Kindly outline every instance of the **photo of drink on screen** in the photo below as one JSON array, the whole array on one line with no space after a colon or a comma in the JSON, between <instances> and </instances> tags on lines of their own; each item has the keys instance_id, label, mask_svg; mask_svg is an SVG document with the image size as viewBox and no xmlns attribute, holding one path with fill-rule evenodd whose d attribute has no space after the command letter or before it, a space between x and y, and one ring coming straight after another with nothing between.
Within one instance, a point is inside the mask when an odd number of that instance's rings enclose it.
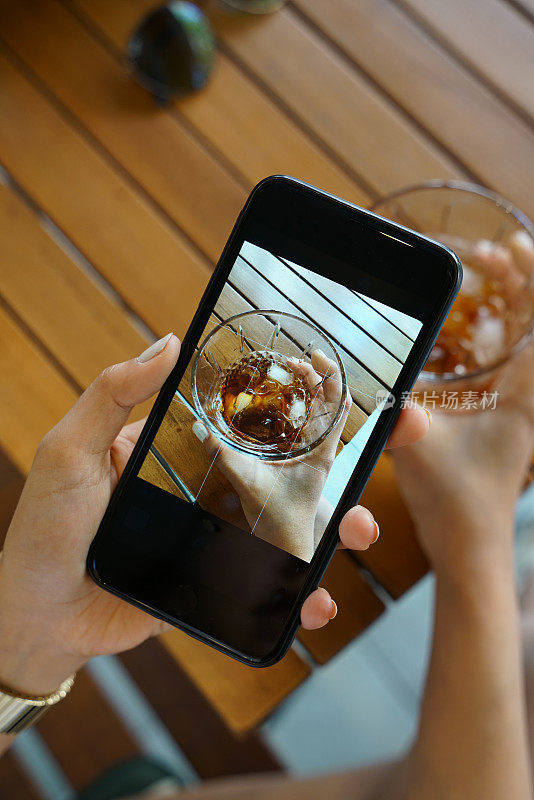
<instances>
[{"instance_id":1,"label":"photo of drink on screen","mask_svg":"<svg viewBox=\"0 0 534 800\"><path fill-rule=\"evenodd\" d=\"M395 383L422 326L422 322L318 274L311 265L295 264L251 243L244 242L138 476L188 503L193 503L237 529L282 549L305 562L310 562L331 517Z\"/></svg>"}]
</instances>

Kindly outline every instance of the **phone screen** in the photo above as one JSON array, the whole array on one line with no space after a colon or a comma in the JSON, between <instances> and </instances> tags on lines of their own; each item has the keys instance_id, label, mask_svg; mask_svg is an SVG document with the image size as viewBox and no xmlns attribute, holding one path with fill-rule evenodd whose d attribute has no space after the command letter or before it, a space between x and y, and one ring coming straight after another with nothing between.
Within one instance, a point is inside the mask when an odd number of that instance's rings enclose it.
<instances>
[{"instance_id":1,"label":"phone screen","mask_svg":"<svg viewBox=\"0 0 534 800\"><path fill-rule=\"evenodd\" d=\"M140 478L174 495L180 504L198 505L215 519L231 524L237 537L254 537L270 548L277 547L305 562L310 562L382 411L391 404L390 394L423 322L344 285L304 265L282 258L247 240L242 245L185 372L139 472Z\"/></svg>"},{"instance_id":2,"label":"phone screen","mask_svg":"<svg viewBox=\"0 0 534 800\"><path fill-rule=\"evenodd\" d=\"M93 543L87 562L92 575L106 588L249 663L273 663L287 647L298 624L300 603L317 583L333 551L341 515L358 497L391 427L403 392L411 387L459 285L459 270L454 255L434 243L292 180L275 177L253 192L232 234L183 343L180 360L162 392Z\"/></svg>"}]
</instances>

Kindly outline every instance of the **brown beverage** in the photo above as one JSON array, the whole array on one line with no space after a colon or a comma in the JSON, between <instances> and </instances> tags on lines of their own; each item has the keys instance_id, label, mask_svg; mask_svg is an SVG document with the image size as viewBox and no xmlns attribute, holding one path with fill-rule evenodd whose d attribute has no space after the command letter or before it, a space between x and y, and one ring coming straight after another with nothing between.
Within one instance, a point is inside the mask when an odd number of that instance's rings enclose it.
<instances>
[{"instance_id":1,"label":"brown beverage","mask_svg":"<svg viewBox=\"0 0 534 800\"><path fill-rule=\"evenodd\" d=\"M292 370L283 356L266 351L257 351L236 361L223 372L220 381L221 413L228 427L241 437L253 443L275 446L280 452L288 452L298 443L311 406L311 393L300 376Z\"/></svg>"},{"instance_id":2,"label":"brown beverage","mask_svg":"<svg viewBox=\"0 0 534 800\"><path fill-rule=\"evenodd\" d=\"M425 371L441 374L451 374L459 376L475 371L495 361L504 350L506 342L509 337L513 323L513 315L508 307L501 282L489 278L462 259L464 267L464 284L443 326L425 367Z\"/></svg>"}]
</instances>

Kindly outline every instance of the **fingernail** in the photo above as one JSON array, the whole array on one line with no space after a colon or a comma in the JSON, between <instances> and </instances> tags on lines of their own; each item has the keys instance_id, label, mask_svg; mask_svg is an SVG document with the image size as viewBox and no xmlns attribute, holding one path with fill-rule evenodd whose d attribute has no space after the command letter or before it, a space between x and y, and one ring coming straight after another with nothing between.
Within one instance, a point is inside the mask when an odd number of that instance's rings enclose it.
<instances>
[{"instance_id":1,"label":"fingernail","mask_svg":"<svg viewBox=\"0 0 534 800\"><path fill-rule=\"evenodd\" d=\"M429 426L432 424L432 415L430 411L424 406L422 406L423 409L427 415L428 416Z\"/></svg>"},{"instance_id":2,"label":"fingernail","mask_svg":"<svg viewBox=\"0 0 534 800\"><path fill-rule=\"evenodd\" d=\"M379 538L380 534L380 530L377 522L373 518L373 523L375 527L375 536L371 543L372 544L376 543L376 542Z\"/></svg>"},{"instance_id":3,"label":"fingernail","mask_svg":"<svg viewBox=\"0 0 534 800\"><path fill-rule=\"evenodd\" d=\"M319 348L317 348L313 351L312 355L314 355L318 356L322 358L327 358L327 357L323 350Z\"/></svg>"},{"instance_id":4,"label":"fingernail","mask_svg":"<svg viewBox=\"0 0 534 800\"><path fill-rule=\"evenodd\" d=\"M369 509L364 506L358 505L356 507L360 513L364 515L368 521L372 523L375 529L375 536L370 543L368 547L376 542L379 537L379 528L377 523L373 515L369 510Z\"/></svg>"},{"instance_id":5,"label":"fingernail","mask_svg":"<svg viewBox=\"0 0 534 800\"><path fill-rule=\"evenodd\" d=\"M534 242L532 237L524 230L521 230L516 232L513 236L514 242L520 246L520 247L532 250L534 249Z\"/></svg>"},{"instance_id":6,"label":"fingernail","mask_svg":"<svg viewBox=\"0 0 534 800\"><path fill-rule=\"evenodd\" d=\"M197 421L192 425L192 430L194 434L200 441L200 442L204 442L209 435L207 430L205 426L201 422Z\"/></svg>"},{"instance_id":7,"label":"fingernail","mask_svg":"<svg viewBox=\"0 0 534 800\"><path fill-rule=\"evenodd\" d=\"M153 358L163 351L173 334L172 332L171 332L151 345L136 358L137 363L145 363Z\"/></svg>"},{"instance_id":8,"label":"fingernail","mask_svg":"<svg viewBox=\"0 0 534 800\"><path fill-rule=\"evenodd\" d=\"M335 618L337 614L338 609L336 604L334 600L330 600L332 605L331 610L329 618L331 620Z\"/></svg>"}]
</instances>

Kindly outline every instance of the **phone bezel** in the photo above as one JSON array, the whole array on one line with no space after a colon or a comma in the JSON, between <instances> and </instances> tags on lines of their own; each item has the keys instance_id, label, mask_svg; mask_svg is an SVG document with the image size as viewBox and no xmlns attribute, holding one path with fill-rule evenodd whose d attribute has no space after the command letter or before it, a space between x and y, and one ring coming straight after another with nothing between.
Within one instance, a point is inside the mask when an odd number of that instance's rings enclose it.
<instances>
[{"instance_id":1,"label":"phone bezel","mask_svg":"<svg viewBox=\"0 0 534 800\"><path fill-rule=\"evenodd\" d=\"M248 665L262 667L269 666L280 660L290 647L300 624L300 609L305 599L318 585L339 542L338 525L345 512L357 502L384 447L401 409L401 395L412 388L426 360L460 286L462 273L460 261L452 251L430 239L289 176L270 176L254 187L238 217L182 343L180 358L161 389L91 545L87 559L89 575L104 589L161 619L172 624L198 639ZM395 405L383 411L337 506L310 565L308 576L298 596L288 622L272 652L266 656L259 657L242 652L210 635L177 620L156 607L148 605L110 585L101 578L96 560L97 550L107 533L106 529L119 506L132 477L136 477L192 355L209 316L232 267L254 212L254 205L270 191L275 202L277 193L298 195L304 206L328 202L330 208L359 219L359 223L373 225L381 232L393 234L411 244L435 252L445 267L442 286L429 322L425 322L391 391L395 398ZM303 206L298 213L307 213Z\"/></svg>"}]
</instances>

